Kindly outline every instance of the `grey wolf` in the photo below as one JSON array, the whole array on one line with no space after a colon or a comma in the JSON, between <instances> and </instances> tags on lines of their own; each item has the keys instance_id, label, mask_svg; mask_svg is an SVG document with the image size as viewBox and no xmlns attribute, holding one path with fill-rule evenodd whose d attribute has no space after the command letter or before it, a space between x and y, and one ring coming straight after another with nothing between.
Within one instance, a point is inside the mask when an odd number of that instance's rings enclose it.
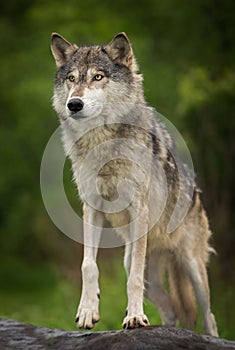
<instances>
[{"instance_id":1,"label":"grey wolf","mask_svg":"<svg viewBox=\"0 0 235 350\"><path fill-rule=\"evenodd\" d=\"M128 302L123 325L124 329L146 326L150 324L143 310L143 301L144 293L158 308L164 325L174 326L178 319L183 326L194 329L197 319L196 297L202 311L204 332L214 336L218 335L215 319L210 306L210 294L206 267L211 249L208 241L211 235L206 214L200 199L200 191L194 181L188 179L187 171L182 173L186 183L190 180L193 187L193 193L187 214L179 225L169 235L166 229L180 193L183 188L179 180L179 163L176 159L174 141L164 125L156 117L154 109L145 102L142 84L142 77L138 72L138 68L131 44L125 33L119 33L107 45L79 46L71 43L57 33L53 33L51 39L51 48L57 67L54 86L53 105L58 114L62 129L62 138L65 150L71 160L74 177L83 206L84 234L84 256L81 269L83 283L81 297L76 316L76 321L79 328L92 329L99 320L99 304L100 292L98 282L99 273L96 261L98 245L104 220L108 220L122 238L125 245L124 264L127 276L127 292ZM119 202L121 194L127 204L125 208L117 206L116 211L108 209L113 205ZM162 280L167 272L170 294L164 289ZM138 164L137 157L141 163L144 157L144 168ZM153 223L152 217L158 214L158 220ZM122 141L114 143L115 139ZM148 280L145 286L145 276ZM97 176L94 181L94 172Z\"/></svg>"}]
</instances>

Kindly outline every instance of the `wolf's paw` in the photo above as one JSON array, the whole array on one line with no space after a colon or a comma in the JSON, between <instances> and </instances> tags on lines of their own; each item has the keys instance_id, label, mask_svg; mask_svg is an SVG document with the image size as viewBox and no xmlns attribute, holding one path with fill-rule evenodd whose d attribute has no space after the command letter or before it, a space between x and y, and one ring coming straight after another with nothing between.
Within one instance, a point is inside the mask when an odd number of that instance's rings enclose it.
<instances>
[{"instance_id":1,"label":"wolf's paw","mask_svg":"<svg viewBox=\"0 0 235 350\"><path fill-rule=\"evenodd\" d=\"M149 325L150 325L148 319L146 315L142 314L143 315L131 316L127 316L125 317L122 325L123 327L123 329L130 329L134 328L145 327Z\"/></svg>"},{"instance_id":2,"label":"wolf's paw","mask_svg":"<svg viewBox=\"0 0 235 350\"><path fill-rule=\"evenodd\" d=\"M203 323L203 326L205 333L215 337L217 337L219 336L218 333L215 318L213 314L214 313L209 313L209 314L206 319Z\"/></svg>"},{"instance_id":3,"label":"wolf's paw","mask_svg":"<svg viewBox=\"0 0 235 350\"><path fill-rule=\"evenodd\" d=\"M75 322L76 322L78 328L83 329L90 329L94 328L95 324L99 321L99 315L98 311L93 310L88 308L79 308L78 312L77 313Z\"/></svg>"}]
</instances>

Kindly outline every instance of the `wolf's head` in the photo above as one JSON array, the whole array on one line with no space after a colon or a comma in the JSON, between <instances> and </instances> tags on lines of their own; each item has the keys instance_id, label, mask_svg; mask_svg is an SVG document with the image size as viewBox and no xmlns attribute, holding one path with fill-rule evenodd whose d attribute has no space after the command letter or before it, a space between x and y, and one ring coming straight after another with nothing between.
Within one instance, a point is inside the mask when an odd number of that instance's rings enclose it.
<instances>
[{"instance_id":1,"label":"wolf's head","mask_svg":"<svg viewBox=\"0 0 235 350\"><path fill-rule=\"evenodd\" d=\"M137 72L138 69L131 45L125 33L120 33L114 37L112 41L106 45L83 47L79 47L69 42L57 33L53 33L51 39L51 49L58 69L55 80L53 103L55 109L62 119L66 119L72 117L73 119L92 118L101 115L106 116L113 112L116 115L127 113L134 105L144 102L141 82L142 78Z\"/></svg>"}]
</instances>

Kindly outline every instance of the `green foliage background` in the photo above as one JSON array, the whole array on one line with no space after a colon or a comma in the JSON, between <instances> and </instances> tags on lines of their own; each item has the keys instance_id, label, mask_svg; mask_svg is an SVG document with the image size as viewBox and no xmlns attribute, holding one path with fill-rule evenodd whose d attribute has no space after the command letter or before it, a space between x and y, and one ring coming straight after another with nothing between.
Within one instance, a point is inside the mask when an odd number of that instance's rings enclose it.
<instances>
[{"instance_id":1,"label":"green foliage background","mask_svg":"<svg viewBox=\"0 0 235 350\"><path fill-rule=\"evenodd\" d=\"M79 272L82 253L81 247L62 235L50 220L43 205L39 186L40 164L46 143L58 125L57 117L51 106L51 99L55 67L49 48L50 33L56 31L77 44L107 43L117 32L126 31L131 41L144 78L145 93L148 100L161 113L171 120L185 138L190 149L214 234L214 245L219 255L212 257L209 269L213 309L216 315L221 337L235 339L235 310L234 305L235 277L234 190L233 164L235 149L234 135L235 79L235 2L231 0L164 0L117 1L73 0L11 0L1 3L0 20L0 71L0 154L1 166L0 189L0 252L1 260L0 283L0 316L10 317L40 325L74 329L73 315L79 298L80 284ZM97 329L114 329L120 327L125 308L125 275L121 266L122 248L110 251L101 250L100 259L101 307L102 319ZM71 203L80 210L72 182L69 161L65 167L65 184ZM159 315L146 300L146 307L152 323L160 323Z\"/></svg>"}]
</instances>

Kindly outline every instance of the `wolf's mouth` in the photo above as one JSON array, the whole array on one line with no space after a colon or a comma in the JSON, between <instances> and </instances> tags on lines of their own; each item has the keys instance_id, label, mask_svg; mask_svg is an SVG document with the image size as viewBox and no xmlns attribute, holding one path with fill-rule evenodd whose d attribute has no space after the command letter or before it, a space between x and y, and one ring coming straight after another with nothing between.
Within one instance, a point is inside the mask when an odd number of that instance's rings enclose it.
<instances>
[{"instance_id":1,"label":"wolf's mouth","mask_svg":"<svg viewBox=\"0 0 235 350\"><path fill-rule=\"evenodd\" d=\"M71 115L69 116L75 120L84 119L88 116L85 116L84 114L78 112L76 113L69 114Z\"/></svg>"}]
</instances>

